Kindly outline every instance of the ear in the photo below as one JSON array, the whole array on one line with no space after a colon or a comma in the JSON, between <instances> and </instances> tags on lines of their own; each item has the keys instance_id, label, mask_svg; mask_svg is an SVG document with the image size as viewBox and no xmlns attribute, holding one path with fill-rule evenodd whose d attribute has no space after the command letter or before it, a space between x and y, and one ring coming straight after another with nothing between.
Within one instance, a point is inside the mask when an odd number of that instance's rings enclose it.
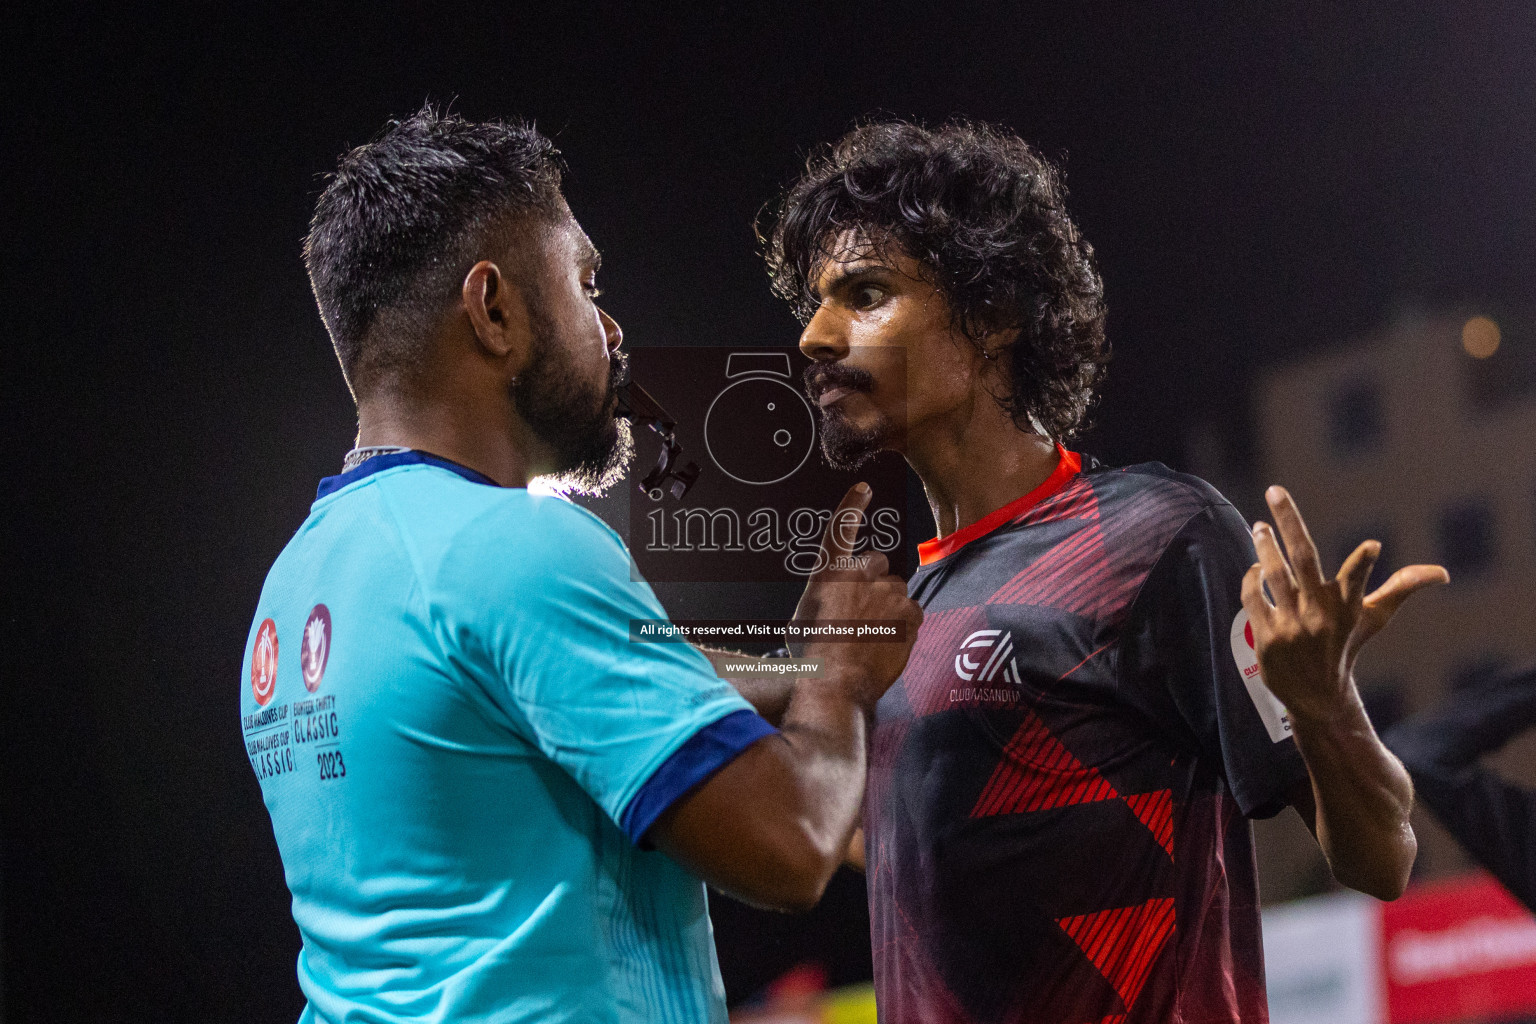
<instances>
[{"instance_id":1,"label":"ear","mask_svg":"<svg viewBox=\"0 0 1536 1024\"><path fill-rule=\"evenodd\" d=\"M970 346L979 358L974 363L974 371L987 388L993 390L1000 401L1005 401L1013 390L1013 347L1018 343L1021 333L1018 329L992 330Z\"/></svg>"},{"instance_id":2,"label":"ear","mask_svg":"<svg viewBox=\"0 0 1536 1024\"><path fill-rule=\"evenodd\" d=\"M525 365L532 347L532 335L526 297L503 274L495 262L481 260L470 269L462 286L462 302L479 348L489 356L508 362L513 376Z\"/></svg>"},{"instance_id":3,"label":"ear","mask_svg":"<svg viewBox=\"0 0 1536 1024\"><path fill-rule=\"evenodd\" d=\"M1011 372L1008 365L1012 355L1011 349L1019 341L1022 331L1016 328L989 331L977 344L983 360L989 363L998 363L1007 372Z\"/></svg>"}]
</instances>

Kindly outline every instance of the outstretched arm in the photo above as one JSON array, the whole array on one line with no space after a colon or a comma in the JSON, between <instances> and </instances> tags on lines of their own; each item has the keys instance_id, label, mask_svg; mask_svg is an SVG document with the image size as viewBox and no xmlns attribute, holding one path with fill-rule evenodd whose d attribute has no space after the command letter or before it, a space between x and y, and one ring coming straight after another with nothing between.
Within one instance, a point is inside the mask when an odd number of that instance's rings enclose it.
<instances>
[{"instance_id":1,"label":"outstretched arm","mask_svg":"<svg viewBox=\"0 0 1536 1024\"><path fill-rule=\"evenodd\" d=\"M782 659L752 655L720 649L700 646L698 648L709 660L720 678L729 683L751 704L758 714L775 726L779 726L789 706L797 678L789 672L774 670L784 664ZM758 671L739 671L740 666L749 665L755 662L762 663Z\"/></svg>"},{"instance_id":2,"label":"outstretched arm","mask_svg":"<svg viewBox=\"0 0 1536 1024\"><path fill-rule=\"evenodd\" d=\"M1389 731L1383 739L1409 769L1419 798L1477 861L1489 870L1524 904L1536 911L1536 790L1514 785L1476 762L1479 756L1501 746L1516 734L1536 727L1536 667L1505 676L1460 693L1443 708L1414 718Z\"/></svg>"},{"instance_id":3,"label":"outstretched arm","mask_svg":"<svg viewBox=\"0 0 1536 1024\"><path fill-rule=\"evenodd\" d=\"M1262 521L1253 530L1259 561L1244 578L1243 601L1253 626L1256 649L1266 684L1287 709L1295 738L1311 779L1291 795L1293 804L1314 833L1335 877L1343 884L1382 899L1394 899L1404 891L1418 846L1409 820L1414 790L1407 771L1380 741L1366 714L1353 678L1353 664L1362 645L1385 625L1405 599L1419 589L1449 579L1439 566L1411 566L1397 572L1378 590L1366 596L1365 586L1381 548L1374 540L1359 545L1333 579L1324 579L1315 546L1289 493L1273 486L1265 494L1280 533Z\"/></svg>"},{"instance_id":4,"label":"outstretched arm","mask_svg":"<svg viewBox=\"0 0 1536 1024\"><path fill-rule=\"evenodd\" d=\"M1393 728L1384 739L1412 771L1419 765L1433 765L1448 772L1472 765L1485 754L1496 750L1521 733L1536 728L1536 665L1522 671L1498 675L1460 691L1439 708L1419 715Z\"/></svg>"},{"instance_id":5,"label":"outstretched arm","mask_svg":"<svg viewBox=\"0 0 1536 1024\"><path fill-rule=\"evenodd\" d=\"M851 490L828 526L823 540L824 570L813 575L800 606L806 618L900 621L905 626L896 640L873 643L826 641L807 644L804 655L823 662L823 677L796 679L789 690L778 733L759 740L669 807L646 834L655 846L720 890L752 904L798 911L813 906L843 860L859 818L864 789L868 730L878 699L903 670L922 618L922 609L907 597L905 582L889 574L885 556L876 554L858 569L831 568L848 564L858 520L871 495L866 485Z\"/></svg>"}]
</instances>

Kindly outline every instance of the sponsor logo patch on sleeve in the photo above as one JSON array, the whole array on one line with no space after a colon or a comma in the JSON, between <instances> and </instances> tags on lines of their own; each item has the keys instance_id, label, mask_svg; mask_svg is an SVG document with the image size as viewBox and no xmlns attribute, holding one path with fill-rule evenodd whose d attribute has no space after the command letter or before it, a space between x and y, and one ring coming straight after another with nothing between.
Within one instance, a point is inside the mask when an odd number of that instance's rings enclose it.
<instances>
[{"instance_id":1,"label":"sponsor logo patch on sleeve","mask_svg":"<svg viewBox=\"0 0 1536 1024\"><path fill-rule=\"evenodd\" d=\"M1264 682L1255 648L1254 637L1247 610L1240 610L1235 618L1230 635L1230 642L1234 658L1248 693L1272 741L1279 742L1291 736L1292 728L1286 708L1274 695Z\"/></svg>"}]
</instances>

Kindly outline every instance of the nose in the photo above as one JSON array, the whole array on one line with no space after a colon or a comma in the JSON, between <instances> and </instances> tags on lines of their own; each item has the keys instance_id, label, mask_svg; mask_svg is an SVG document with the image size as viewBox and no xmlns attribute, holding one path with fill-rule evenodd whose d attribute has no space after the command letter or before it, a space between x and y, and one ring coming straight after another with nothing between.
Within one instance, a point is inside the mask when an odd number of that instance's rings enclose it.
<instances>
[{"instance_id":1,"label":"nose","mask_svg":"<svg viewBox=\"0 0 1536 1024\"><path fill-rule=\"evenodd\" d=\"M607 349L610 354L617 351L621 346L623 339L622 327L605 311L598 309L600 320L604 330L607 344Z\"/></svg>"},{"instance_id":2,"label":"nose","mask_svg":"<svg viewBox=\"0 0 1536 1024\"><path fill-rule=\"evenodd\" d=\"M828 305L821 305L804 328L799 341L799 349L806 357L818 362L835 362L847 357L849 346L844 322Z\"/></svg>"}]
</instances>

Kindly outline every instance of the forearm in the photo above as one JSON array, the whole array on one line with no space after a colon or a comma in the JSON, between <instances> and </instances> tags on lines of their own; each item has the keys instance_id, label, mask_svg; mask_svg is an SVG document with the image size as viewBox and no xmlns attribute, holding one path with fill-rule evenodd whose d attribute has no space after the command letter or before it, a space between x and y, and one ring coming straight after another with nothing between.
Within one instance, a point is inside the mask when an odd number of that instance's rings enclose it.
<instances>
[{"instance_id":1,"label":"forearm","mask_svg":"<svg viewBox=\"0 0 1536 1024\"><path fill-rule=\"evenodd\" d=\"M804 679L798 681L780 727L782 736L792 746L797 765L798 801L803 808L806 838L830 860L832 871L843 861L852 835L860 823L867 765L867 738L873 709L861 707L850 695L850 689L836 680Z\"/></svg>"},{"instance_id":2,"label":"forearm","mask_svg":"<svg viewBox=\"0 0 1536 1024\"><path fill-rule=\"evenodd\" d=\"M851 563L854 538L848 518L859 519L872 493L862 482L849 490L831 519L821 545L822 568L811 576L795 617L858 621L901 620L906 628L894 638L854 646L837 640L808 645L821 677L782 671L787 663L777 658L760 673L722 671L769 719L778 719L779 733L760 738L667 808L645 835L663 851L712 885L747 901L791 911L813 907L843 860L861 808L865 780L868 734L878 700L904 668L923 613L907 594L905 582L891 575L882 553ZM720 669L739 656L705 651Z\"/></svg>"},{"instance_id":3,"label":"forearm","mask_svg":"<svg viewBox=\"0 0 1536 1024\"><path fill-rule=\"evenodd\" d=\"M785 659L769 658L696 645L710 661L717 675L730 684L753 706L757 713L774 725L780 725L789 704L796 680L791 674L770 671L746 672L736 670L741 665L754 662L769 664Z\"/></svg>"},{"instance_id":4,"label":"forearm","mask_svg":"<svg viewBox=\"0 0 1536 1024\"><path fill-rule=\"evenodd\" d=\"M1348 698L1327 715L1292 715L1293 734L1309 770L1314 807L1314 832L1336 878L1345 885L1382 899L1395 899L1406 886L1418 846L1410 821L1414 790L1406 769L1379 740L1352 686Z\"/></svg>"},{"instance_id":5,"label":"forearm","mask_svg":"<svg viewBox=\"0 0 1536 1024\"><path fill-rule=\"evenodd\" d=\"M658 847L717 888L746 902L781 910L803 910L815 905L844 856L859 813L864 784L868 711L856 698L857 689L836 677L797 680L778 734L763 738L719 771L713 779L665 812L650 834Z\"/></svg>"}]
</instances>

